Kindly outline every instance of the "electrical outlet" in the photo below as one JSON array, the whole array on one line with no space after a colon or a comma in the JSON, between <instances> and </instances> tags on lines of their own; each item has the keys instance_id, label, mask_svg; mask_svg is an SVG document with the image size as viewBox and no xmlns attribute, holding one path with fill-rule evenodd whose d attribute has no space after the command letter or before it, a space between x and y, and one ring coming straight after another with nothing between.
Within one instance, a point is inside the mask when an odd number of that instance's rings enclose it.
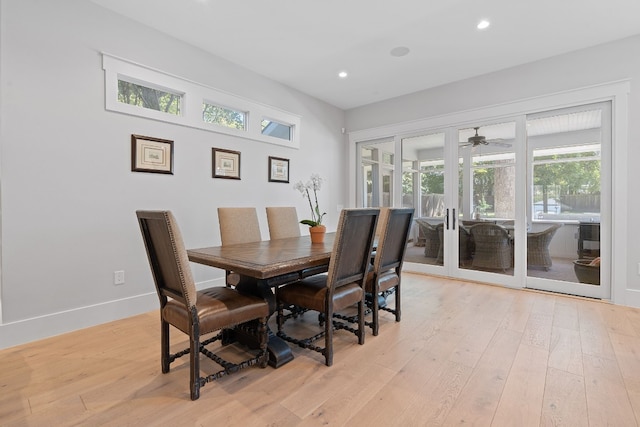
<instances>
[{"instance_id":1,"label":"electrical outlet","mask_svg":"<svg viewBox=\"0 0 640 427\"><path fill-rule=\"evenodd\" d=\"M125 283L125 272L122 270L118 271L114 271L114 285L121 285Z\"/></svg>"}]
</instances>

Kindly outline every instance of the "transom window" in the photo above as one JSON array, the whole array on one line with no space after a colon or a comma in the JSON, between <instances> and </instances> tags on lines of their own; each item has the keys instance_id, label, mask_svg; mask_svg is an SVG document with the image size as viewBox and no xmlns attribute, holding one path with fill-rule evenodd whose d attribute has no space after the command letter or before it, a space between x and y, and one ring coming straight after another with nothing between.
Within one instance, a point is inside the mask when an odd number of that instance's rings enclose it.
<instances>
[{"instance_id":1,"label":"transom window","mask_svg":"<svg viewBox=\"0 0 640 427\"><path fill-rule=\"evenodd\" d=\"M103 68L105 72L105 85L106 89L105 106L107 110L206 130L284 146L292 148L300 148L299 138L301 122L300 116L197 83L103 53Z\"/></svg>"},{"instance_id":2,"label":"transom window","mask_svg":"<svg viewBox=\"0 0 640 427\"><path fill-rule=\"evenodd\" d=\"M171 91L154 88L149 85L138 84L119 78L118 81L118 101L127 104L175 115L180 115L183 94L170 92Z\"/></svg>"}]
</instances>

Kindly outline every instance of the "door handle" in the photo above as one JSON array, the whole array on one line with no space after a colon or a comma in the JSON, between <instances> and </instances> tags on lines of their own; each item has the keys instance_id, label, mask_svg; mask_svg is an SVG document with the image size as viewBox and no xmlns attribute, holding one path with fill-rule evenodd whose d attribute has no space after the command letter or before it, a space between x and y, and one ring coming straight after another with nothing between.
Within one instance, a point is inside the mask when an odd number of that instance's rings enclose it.
<instances>
[{"instance_id":1,"label":"door handle","mask_svg":"<svg viewBox=\"0 0 640 427\"><path fill-rule=\"evenodd\" d=\"M446 229L449 230L449 210L447 207L446 212L445 221Z\"/></svg>"},{"instance_id":2,"label":"door handle","mask_svg":"<svg viewBox=\"0 0 640 427\"><path fill-rule=\"evenodd\" d=\"M456 210L454 207L452 210L452 230L455 230L456 224Z\"/></svg>"}]
</instances>

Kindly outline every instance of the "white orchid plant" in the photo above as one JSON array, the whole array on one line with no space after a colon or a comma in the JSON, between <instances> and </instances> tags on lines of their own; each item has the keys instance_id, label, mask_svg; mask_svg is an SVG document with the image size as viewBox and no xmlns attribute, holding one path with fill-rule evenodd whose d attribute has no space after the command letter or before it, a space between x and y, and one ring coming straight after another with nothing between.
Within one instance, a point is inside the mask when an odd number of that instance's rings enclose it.
<instances>
[{"instance_id":1,"label":"white orchid plant","mask_svg":"<svg viewBox=\"0 0 640 427\"><path fill-rule=\"evenodd\" d=\"M304 219L299 223L313 227L322 225L322 220L326 212L320 213L320 211L317 197L317 193L321 188L323 179L317 174L312 174L310 179L306 184L300 181L294 184L294 189L300 192L304 198L308 199L311 211L311 219ZM311 197L311 190L313 193L315 205L314 207Z\"/></svg>"}]
</instances>

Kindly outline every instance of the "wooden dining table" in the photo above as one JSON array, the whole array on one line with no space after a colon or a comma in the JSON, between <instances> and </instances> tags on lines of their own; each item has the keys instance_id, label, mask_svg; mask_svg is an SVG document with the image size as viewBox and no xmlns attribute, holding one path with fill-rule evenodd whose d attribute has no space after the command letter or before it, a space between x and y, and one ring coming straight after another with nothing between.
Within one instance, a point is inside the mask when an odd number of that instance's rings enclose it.
<instances>
[{"instance_id":1,"label":"wooden dining table","mask_svg":"<svg viewBox=\"0 0 640 427\"><path fill-rule=\"evenodd\" d=\"M247 293L260 296L268 302L271 315L276 311L276 301L273 288L296 280L303 271L313 268L328 266L333 248L335 233L326 233L324 243L312 243L309 236L305 236L248 243L192 249L187 250L189 261L234 272L240 275L240 281L236 287L239 292ZM293 354L287 343L278 337L270 330L268 346L269 354L269 364L276 368L281 366L293 359ZM236 337L239 341L243 341L242 337Z\"/></svg>"}]
</instances>

